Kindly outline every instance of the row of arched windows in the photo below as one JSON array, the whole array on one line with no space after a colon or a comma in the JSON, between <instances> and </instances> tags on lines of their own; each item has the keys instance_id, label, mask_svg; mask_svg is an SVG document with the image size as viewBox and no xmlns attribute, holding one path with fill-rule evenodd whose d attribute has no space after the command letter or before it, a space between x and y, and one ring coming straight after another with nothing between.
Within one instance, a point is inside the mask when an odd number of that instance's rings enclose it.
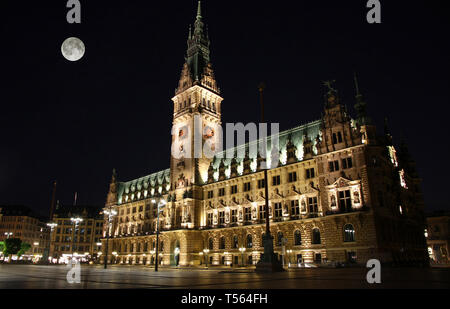
<instances>
[{"instance_id":1,"label":"row of arched windows","mask_svg":"<svg viewBox=\"0 0 450 309\"><path fill-rule=\"evenodd\" d=\"M355 230L352 224L346 224L343 228L343 238L344 242L355 242ZM312 230L311 241L312 244L321 244L321 236L319 228L315 228ZM295 230L294 235L294 246L298 246L302 245L302 239L300 230ZM245 244L246 248L253 248L253 238L251 234L248 234L246 238ZM284 235L280 230L276 236L276 245L279 246L283 245L283 241ZM239 245L238 236L233 236L231 240L232 240L232 249L237 249ZM226 241L224 235L219 240L219 249L225 249L226 245L225 243ZM208 241L208 248L213 251L214 248L214 242L211 236ZM262 245L265 233L262 233L261 240Z\"/></svg>"}]
</instances>

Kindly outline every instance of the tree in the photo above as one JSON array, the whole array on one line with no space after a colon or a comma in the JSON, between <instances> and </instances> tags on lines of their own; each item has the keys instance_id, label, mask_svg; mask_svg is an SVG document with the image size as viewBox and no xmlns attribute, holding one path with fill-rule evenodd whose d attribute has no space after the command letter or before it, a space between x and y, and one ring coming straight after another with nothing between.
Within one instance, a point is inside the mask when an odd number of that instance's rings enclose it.
<instances>
[{"instance_id":1,"label":"tree","mask_svg":"<svg viewBox=\"0 0 450 309\"><path fill-rule=\"evenodd\" d=\"M7 256L10 254L17 254L21 247L22 242L21 239L17 238L9 238L4 240L5 247L4 250L4 255Z\"/></svg>"},{"instance_id":2,"label":"tree","mask_svg":"<svg viewBox=\"0 0 450 309\"><path fill-rule=\"evenodd\" d=\"M23 242L22 241L20 249L17 254L19 257L25 253L29 250L31 249L31 245L29 243Z\"/></svg>"},{"instance_id":3,"label":"tree","mask_svg":"<svg viewBox=\"0 0 450 309\"><path fill-rule=\"evenodd\" d=\"M5 250L5 246L4 241L0 241L0 252L3 252Z\"/></svg>"}]
</instances>

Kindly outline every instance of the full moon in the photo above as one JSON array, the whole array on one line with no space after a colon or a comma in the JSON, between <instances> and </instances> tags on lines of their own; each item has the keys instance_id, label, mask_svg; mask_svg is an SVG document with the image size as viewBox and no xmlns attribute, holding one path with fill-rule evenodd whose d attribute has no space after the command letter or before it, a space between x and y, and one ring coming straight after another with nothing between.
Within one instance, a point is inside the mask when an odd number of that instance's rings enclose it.
<instances>
[{"instance_id":1,"label":"full moon","mask_svg":"<svg viewBox=\"0 0 450 309\"><path fill-rule=\"evenodd\" d=\"M79 39L75 37L70 37L65 40L62 45L61 48L62 55L68 60L71 61L76 61L82 58L85 52L85 46L83 42Z\"/></svg>"}]
</instances>

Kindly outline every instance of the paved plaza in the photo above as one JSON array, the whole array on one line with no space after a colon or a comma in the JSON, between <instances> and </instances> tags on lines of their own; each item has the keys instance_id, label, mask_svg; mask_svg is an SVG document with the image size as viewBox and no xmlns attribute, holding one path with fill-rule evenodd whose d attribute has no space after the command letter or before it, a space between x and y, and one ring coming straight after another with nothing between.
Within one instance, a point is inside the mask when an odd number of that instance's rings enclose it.
<instances>
[{"instance_id":1,"label":"paved plaza","mask_svg":"<svg viewBox=\"0 0 450 309\"><path fill-rule=\"evenodd\" d=\"M401 288L450 289L450 268L445 268L382 268L381 275L382 284L368 284L366 280L367 269L361 268L321 268L295 269L273 274L258 274L250 269L231 270L218 268L200 269L186 269L162 268L156 273L153 268L141 266L111 266L106 270L99 266L85 265L81 266L81 283L68 284L66 277L68 270L67 266L19 265L0 264L0 289L96 289L100 288L105 289L210 289L348 289Z\"/></svg>"}]
</instances>

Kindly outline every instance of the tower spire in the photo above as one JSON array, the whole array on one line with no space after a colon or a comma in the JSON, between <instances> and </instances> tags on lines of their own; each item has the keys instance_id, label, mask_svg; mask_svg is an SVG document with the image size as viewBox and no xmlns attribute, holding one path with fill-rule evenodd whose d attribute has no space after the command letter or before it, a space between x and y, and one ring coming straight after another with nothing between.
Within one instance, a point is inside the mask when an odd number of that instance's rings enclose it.
<instances>
[{"instance_id":1,"label":"tower spire","mask_svg":"<svg viewBox=\"0 0 450 309\"><path fill-rule=\"evenodd\" d=\"M360 92L357 76L356 72L354 72L354 78L356 93L355 97L356 101L355 108L357 116L357 121L359 125L366 125L370 124L370 119L367 115L366 110L366 103L365 103L362 95Z\"/></svg>"},{"instance_id":2,"label":"tower spire","mask_svg":"<svg viewBox=\"0 0 450 309\"><path fill-rule=\"evenodd\" d=\"M198 1L197 16L196 15L197 20L201 19L202 18L201 13L201 1Z\"/></svg>"}]
</instances>

